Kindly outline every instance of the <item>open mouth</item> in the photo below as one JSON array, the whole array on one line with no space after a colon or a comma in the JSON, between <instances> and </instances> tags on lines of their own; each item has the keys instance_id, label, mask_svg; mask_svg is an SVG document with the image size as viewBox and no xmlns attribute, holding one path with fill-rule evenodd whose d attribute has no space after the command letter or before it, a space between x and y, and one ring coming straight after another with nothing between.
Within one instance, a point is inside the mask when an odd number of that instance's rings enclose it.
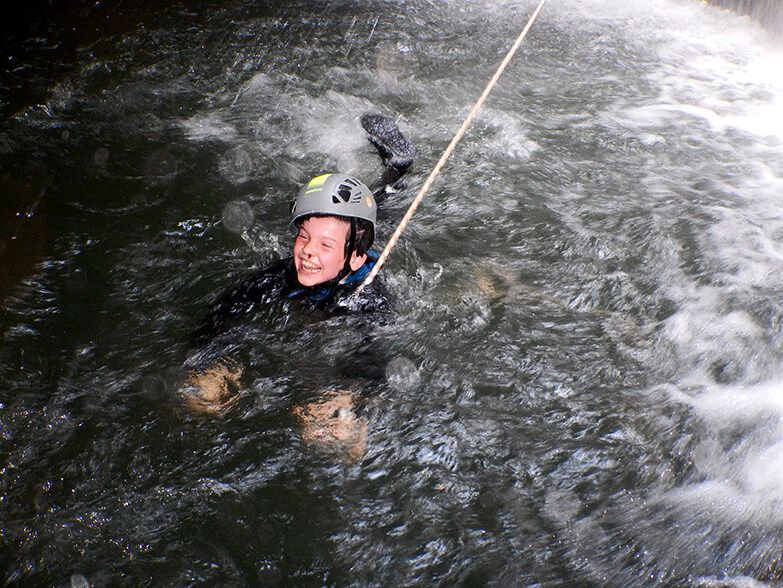
<instances>
[{"instance_id":1,"label":"open mouth","mask_svg":"<svg viewBox=\"0 0 783 588\"><path fill-rule=\"evenodd\" d=\"M316 273L321 270L320 266L311 262L300 258L300 271L307 273Z\"/></svg>"}]
</instances>

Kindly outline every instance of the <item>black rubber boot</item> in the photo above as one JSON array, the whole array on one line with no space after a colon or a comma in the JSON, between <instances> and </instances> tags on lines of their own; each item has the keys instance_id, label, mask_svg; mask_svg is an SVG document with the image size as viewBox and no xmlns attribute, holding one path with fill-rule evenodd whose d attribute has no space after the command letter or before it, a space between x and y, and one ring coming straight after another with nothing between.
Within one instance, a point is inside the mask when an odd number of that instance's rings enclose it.
<instances>
[{"instance_id":1,"label":"black rubber boot","mask_svg":"<svg viewBox=\"0 0 783 588\"><path fill-rule=\"evenodd\" d=\"M361 118L361 124L368 134L368 138L378 150L383 160L385 165L394 167L401 171L407 170L413 162L416 154L416 149L401 133L395 121L388 117L374 113L366 113Z\"/></svg>"},{"instance_id":2,"label":"black rubber boot","mask_svg":"<svg viewBox=\"0 0 783 588\"><path fill-rule=\"evenodd\" d=\"M361 118L361 125L368 134L368 139L376 148L383 161L385 170L380 182L373 187L373 191L379 202L391 193L404 188L404 183L399 180L408 170L414 161L416 150L410 141L404 137L393 119L377 113L366 113Z\"/></svg>"}]
</instances>

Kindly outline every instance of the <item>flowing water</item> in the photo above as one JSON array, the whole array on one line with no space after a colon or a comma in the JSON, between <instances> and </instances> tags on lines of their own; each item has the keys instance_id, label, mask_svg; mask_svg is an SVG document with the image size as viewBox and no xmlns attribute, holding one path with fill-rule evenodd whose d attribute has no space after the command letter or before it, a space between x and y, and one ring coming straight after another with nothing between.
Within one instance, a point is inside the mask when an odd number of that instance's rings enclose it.
<instances>
[{"instance_id":1,"label":"flowing water","mask_svg":"<svg viewBox=\"0 0 783 588\"><path fill-rule=\"evenodd\" d=\"M221 415L192 414L181 401L191 333L219 293L288 251L291 239L285 216L298 186L312 176L336 168L373 181L381 168L357 121L363 111L393 115L420 150L409 188L381 210L379 241L383 243L534 7L532 2L372 2L190 2L152 10L125 2L48 5L4 40L0 135L3 224L0 329L0 579L9 585L604 585L749 586L783 579L783 83L781 46L748 19L695 2L680 0L555 0L548 6L381 273L394 308L387 320L352 314L325 316L294 304L273 306L248 320L223 351L244 368L237 402ZM368 428L367 451L358 462L304 443L291 409L335 388L348 388L361 397Z\"/></svg>"}]
</instances>

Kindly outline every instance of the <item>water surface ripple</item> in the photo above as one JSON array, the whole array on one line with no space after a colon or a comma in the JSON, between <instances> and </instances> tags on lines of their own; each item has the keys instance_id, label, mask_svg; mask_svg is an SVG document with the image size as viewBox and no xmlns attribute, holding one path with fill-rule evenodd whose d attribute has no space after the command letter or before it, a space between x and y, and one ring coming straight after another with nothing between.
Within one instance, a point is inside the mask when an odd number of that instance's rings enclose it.
<instances>
[{"instance_id":1,"label":"water surface ripple","mask_svg":"<svg viewBox=\"0 0 783 588\"><path fill-rule=\"evenodd\" d=\"M379 216L383 243L534 6L522 2L178 3L159 9L80 1L81 10L32 17L1 45L9 64L0 76L0 173L4 183L0 289L0 577L6 585L593 585L746 586L783 579L783 277L783 118L783 56L761 28L733 14L690 1L565 0L549 4L382 272L394 309L389 319L313 313L293 303L260 310L220 344L244 370L237 402L220 417L189 413L179 392L191 364L189 336L219 292L288 251L287 205L303 180L334 168L374 180L380 167L358 124L362 111L394 115L420 150L409 190L390 200ZM303 443L292 409L338 387L360 394L368 431L366 454L356 463Z\"/></svg>"}]
</instances>

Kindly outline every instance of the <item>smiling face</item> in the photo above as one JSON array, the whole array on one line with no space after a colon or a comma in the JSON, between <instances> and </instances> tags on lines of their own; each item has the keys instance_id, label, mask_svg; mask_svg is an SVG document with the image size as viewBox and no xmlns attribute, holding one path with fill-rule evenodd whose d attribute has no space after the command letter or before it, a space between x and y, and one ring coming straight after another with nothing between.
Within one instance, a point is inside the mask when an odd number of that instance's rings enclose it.
<instances>
[{"instance_id":1,"label":"smiling face","mask_svg":"<svg viewBox=\"0 0 783 588\"><path fill-rule=\"evenodd\" d=\"M345 265L345 246L349 236L350 224L347 220L336 217L328 216L326 217L311 217L304 220L299 226L293 249L293 258L298 281L302 286L311 287L336 278ZM355 252L351 254L350 263L351 270L357 270L364 262L366 255L357 256Z\"/></svg>"}]
</instances>

